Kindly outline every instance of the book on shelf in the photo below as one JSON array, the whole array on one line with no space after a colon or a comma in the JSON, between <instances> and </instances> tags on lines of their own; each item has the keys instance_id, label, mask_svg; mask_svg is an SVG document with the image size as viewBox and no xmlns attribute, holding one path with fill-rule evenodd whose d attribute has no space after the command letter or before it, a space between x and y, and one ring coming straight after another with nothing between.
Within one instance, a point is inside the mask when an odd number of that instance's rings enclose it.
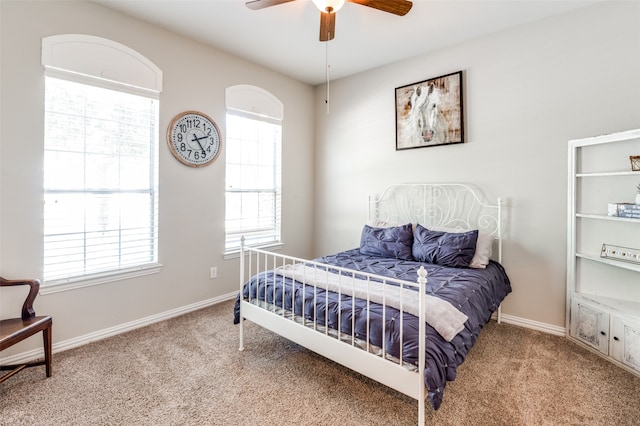
<instances>
[{"instance_id":1,"label":"book on shelf","mask_svg":"<svg viewBox=\"0 0 640 426\"><path fill-rule=\"evenodd\" d=\"M633 218L640 219L640 204L624 203L608 203L608 216L615 217Z\"/></svg>"}]
</instances>

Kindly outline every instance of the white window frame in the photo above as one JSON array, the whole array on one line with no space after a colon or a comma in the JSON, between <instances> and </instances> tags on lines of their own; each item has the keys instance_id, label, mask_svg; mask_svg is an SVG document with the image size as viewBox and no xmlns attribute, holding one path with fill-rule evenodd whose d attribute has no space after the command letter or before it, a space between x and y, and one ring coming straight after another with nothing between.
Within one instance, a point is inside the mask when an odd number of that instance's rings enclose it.
<instances>
[{"instance_id":1,"label":"white window frame","mask_svg":"<svg viewBox=\"0 0 640 426\"><path fill-rule=\"evenodd\" d=\"M42 61L45 71L45 76L150 98L157 102L162 88L162 71L142 55L126 46L100 37L78 34L67 34L42 38ZM55 279L44 279L41 293L46 294L126 279L159 272L162 265L158 263L158 221L157 217L159 133L158 126L159 115L156 109L156 136L150 160L152 174L151 178L155 212L150 215L151 223L155 228L155 241L150 252L152 260L123 267L118 267L102 271L90 271L84 274Z\"/></svg>"},{"instance_id":2,"label":"white window frame","mask_svg":"<svg viewBox=\"0 0 640 426\"><path fill-rule=\"evenodd\" d=\"M282 168L282 135L283 105L274 95L259 87L248 85L236 85L226 89L226 98L227 116L233 115L253 120L262 121L280 126L280 140L278 146L279 151L276 155L274 187L266 191L274 193L274 210L273 227L269 227L268 234L275 234L275 238L268 241L260 241L261 230L245 231L246 244L256 247L267 248L274 250L280 249L283 245L282 238L282 186L281 182ZM231 233L225 224L225 259L237 257L240 251L239 243L230 245L230 241L238 240L238 232ZM251 193L260 192L253 188L230 188L227 181L225 188L225 194L243 192ZM227 147L230 139L229 130L227 126ZM225 223L230 219L225 208ZM227 168L229 165L229 158L227 158Z\"/></svg>"}]
</instances>

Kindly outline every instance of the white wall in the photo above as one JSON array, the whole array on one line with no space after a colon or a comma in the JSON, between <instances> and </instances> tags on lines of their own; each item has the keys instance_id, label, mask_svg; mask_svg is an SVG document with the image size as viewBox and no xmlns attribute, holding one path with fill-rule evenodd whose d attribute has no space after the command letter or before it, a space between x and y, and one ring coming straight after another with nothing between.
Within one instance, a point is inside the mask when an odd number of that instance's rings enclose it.
<instances>
[{"instance_id":1,"label":"white wall","mask_svg":"<svg viewBox=\"0 0 640 426\"><path fill-rule=\"evenodd\" d=\"M40 58L42 37L56 34L79 33L100 36L123 44L141 53L163 70L165 87L160 98L160 149L159 260L164 266L159 274L37 297L35 308L38 314L51 314L54 318L54 344L234 292L238 287L238 260L223 261L224 241L224 144L221 156L211 166L197 169L186 167L173 158L167 146L165 135L168 124L175 115L186 110L199 110L211 115L225 134L225 87L238 84L249 84L265 88L284 103L283 146L283 252L303 256L310 256L313 224L313 150L314 92L312 87L235 57L90 2L48 1L2 1L0 5L1 27L1 110L0 156L1 162L0 223L0 275L7 278L42 278L42 197L44 76ZM23 297L16 292L4 293L0 301L1 317L18 316ZM218 266L218 279L209 280L210 266ZM38 347L38 339L24 346Z\"/></svg>"},{"instance_id":2,"label":"white wall","mask_svg":"<svg viewBox=\"0 0 640 426\"><path fill-rule=\"evenodd\" d=\"M1 0L0 9L0 275L10 278L42 276L42 152L44 77L39 55L42 36L81 32L111 39L139 51L165 72L160 114L160 260L164 269L157 275L37 297L36 312L54 315L54 342L64 341L234 292L237 285L237 261L224 261L224 153L212 166L195 170L181 165L171 156L164 138L166 127L175 114L188 109L204 110L218 122L224 135L224 87L236 84L251 84L265 88L285 103L283 205L285 252L306 258L357 246L366 214L367 195L381 191L390 182L471 181L485 188L488 196L506 198L508 218L504 262L513 282L514 291L505 304L505 313L555 326L564 326L566 222L566 139L640 127L640 2L606 2L541 22L478 39L331 83L331 113L326 116L323 87L313 88L243 60L89 2ZM394 88L458 70L464 70L466 144L395 152ZM22 296L4 293L0 301L0 316L5 317L9 307L21 302ZM209 266L218 266L219 278L213 281L208 278ZM198 214L198 221L186 216L185 212ZM25 347L38 347L39 341L30 341ZM198 61L199 67L183 66Z\"/></svg>"},{"instance_id":3,"label":"white wall","mask_svg":"<svg viewBox=\"0 0 640 426\"><path fill-rule=\"evenodd\" d=\"M330 114L322 106L325 98L324 87L316 88L316 214L315 255L324 254L358 246L361 229L366 219L367 195L381 192L387 184L401 182L473 182L486 190L486 195L493 198L503 197L507 204L507 230L503 262L512 281L513 291L504 304L503 313L553 327L564 327L565 315L567 176L567 140L640 127L640 2L612 2L608 1L556 17L467 42L347 78L331 82ZM394 88L463 69L463 83L466 143L395 152ZM634 188L629 188L629 200L633 200Z\"/></svg>"}]
</instances>

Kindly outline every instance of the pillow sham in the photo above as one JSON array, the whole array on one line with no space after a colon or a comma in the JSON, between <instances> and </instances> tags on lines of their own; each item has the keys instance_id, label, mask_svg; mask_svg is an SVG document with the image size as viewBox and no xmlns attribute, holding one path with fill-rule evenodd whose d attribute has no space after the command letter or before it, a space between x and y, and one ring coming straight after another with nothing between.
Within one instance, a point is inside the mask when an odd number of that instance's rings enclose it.
<instances>
[{"instance_id":1,"label":"pillow sham","mask_svg":"<svg viewBox=\"0 0 640 426\"><path fill-rule=\"evenodd\" d=\"M485 269L488 264L492 254L493 243L494 237L486 232L479 231L474 255L472 260L469 265L469 267L477 269ZM461 233L468 232L469 229L453 228L438 226L429 226L429 229L433 231L442 231L452 233Z\"/></svg>"},{"instance_id":2,"label":"pillow sham","mask_svg":"<svg viewBox=\"0 0 640 426\"><path fill-rule=\"evenodd\" d=\"M400 226L383 228L378 228L367 225L364 226L361 237L360 250L360 254L394 258L404 260L413 260L412 253L413 238L412 225L408 224Z\"/></svg>"},{"instance_id":3,"label":"pillow sham","mask_svg":"<svg viewBox=\"0 0 640 426\"><path fill-rule=\"evenodd\" d=\"M474 255L472 260L469 265L470 268L479 269L485 269L492 255L492 252L494 237L487 232L479 231ZM462 233L470 231L470 229L458 228L439 226L429 226L428 229L434 231L442 231L452 233ZM374 219L368 221L367 225L377 228L388 228L399 225L390 222L386 222L381 220ZM416 224L414 222L413 229L415 231Z\"/></svg>"},{"instance_id":4,"label":"pillow sham","mask_svg":"<svg viewBox=\"0 0 640 426\"><path fill-rule=\"evenodd\" d=\"M436 231L430 230L418 224L415 229L412 250L412 255L415 260L444 266L460 268L465 268L469 266L474 256L478 235L478 230L474 230L461 233L452 233L441 231Z\"/></svg>"}]
</instances>

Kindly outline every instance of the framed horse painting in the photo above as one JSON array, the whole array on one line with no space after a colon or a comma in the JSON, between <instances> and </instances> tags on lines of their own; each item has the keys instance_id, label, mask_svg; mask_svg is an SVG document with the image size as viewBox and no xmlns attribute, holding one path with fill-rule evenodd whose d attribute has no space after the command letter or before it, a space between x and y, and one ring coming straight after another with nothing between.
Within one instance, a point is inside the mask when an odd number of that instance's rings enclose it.
<instances>
[{"instance_id":1,"label":"framed horse painting","mask_svg":"<svg viewBox=\"0 0 640 426\"><path fill-rule=\"evenodd\" d=\"M462 71L452 73L405 86L395 88L396 114L396 150L400 150L434 146L460 143L464 143L463 101L462 92Z\"/></svg>"}]
</instances>

